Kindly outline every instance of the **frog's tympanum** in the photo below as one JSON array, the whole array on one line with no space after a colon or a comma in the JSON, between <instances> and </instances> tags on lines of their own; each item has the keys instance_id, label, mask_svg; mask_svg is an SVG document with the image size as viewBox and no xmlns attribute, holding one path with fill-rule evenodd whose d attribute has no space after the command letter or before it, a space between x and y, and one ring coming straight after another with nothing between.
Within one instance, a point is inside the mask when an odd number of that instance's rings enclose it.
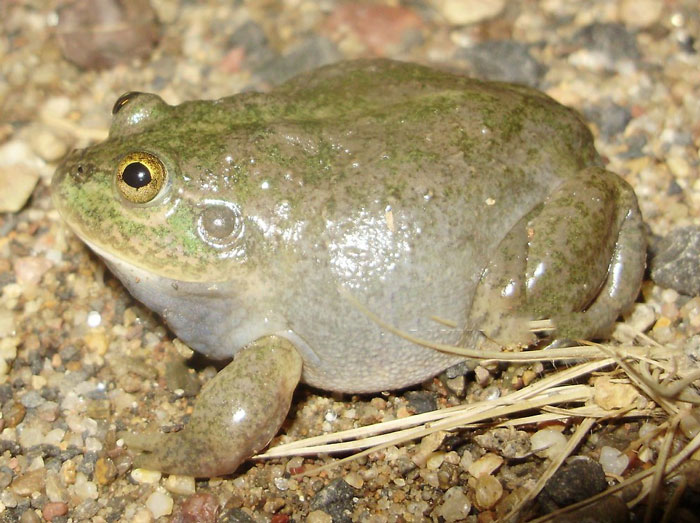
<instances>
[{"instance_id":1,"label":"frog's tympanum","mask_svg":"<svg viewBox=\"0 0 700 523\"><path fill-rule=\"evenodd\" d=\"M461 358L418 345L371 319L370 310L395 329L435 342L479 349L483 341L521 347L537 341L528 328L528 320L550 318L556 326L552 339L600 337L637 295L644 268L645 237L635 195L626 182L604 169L580 116L534 89L502 83L488 83L416 65L382 59L337 63L297 77L265 94L248 92L213 101L189 101L173 107L154 94L131 92L117 100L107 141L70 154L53 178L54 203L73 231L96 252L136 298L159 314L183 342L213 358L234 358L203 390L188 424L179 432L129 438L131 446L140 447L135 464L168 472L204 476L227 474L270 441L286 416L298 381L326 390L361 393L406 387L434 376Z\"/></svg>"}]
</instances>

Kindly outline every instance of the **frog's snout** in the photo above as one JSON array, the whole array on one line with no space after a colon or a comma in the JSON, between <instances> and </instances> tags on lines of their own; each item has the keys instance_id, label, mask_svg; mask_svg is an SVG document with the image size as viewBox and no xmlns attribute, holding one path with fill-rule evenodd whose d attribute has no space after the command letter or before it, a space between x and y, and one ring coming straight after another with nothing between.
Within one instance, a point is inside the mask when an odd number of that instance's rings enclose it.
<instances>
[{"instance_id":1,"label":"frog's snout","mask_svg":"<svg viewBox=\"0 0 700 523\"><path fill-rule=\"evenodd\" d=\"M74 149L67 155L57 169L53 181L55 185L60 183L64 180L66 176L71 176L75 182L81 183L86 181L95 171L95 164L85 160L85 149Z\"/></svg>"}]
</instances>

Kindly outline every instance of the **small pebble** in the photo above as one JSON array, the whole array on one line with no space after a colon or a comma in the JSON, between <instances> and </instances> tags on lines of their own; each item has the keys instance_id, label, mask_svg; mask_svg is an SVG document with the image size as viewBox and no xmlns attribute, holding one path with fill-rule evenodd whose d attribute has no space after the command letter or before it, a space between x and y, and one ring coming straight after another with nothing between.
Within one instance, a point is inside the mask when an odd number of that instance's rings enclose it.
<instances>
[{"instance_id":1,"label":"small pebble","mask_svg":"<svg viewBox=\"0 0 700 523\"><path fill-rule=\"evenodd\" d=\"M619 476L623 474L629 464L629 457L613 447L607 446L603 446L600 450L600 456L599 461L605 473Z\"/></svg>"},{"instance_id":2,"label":"small pebble","mask_svg":"<svg viewBox=\"0 0 700 523\"><path fill-rule=\"evenodd\" d=\"M11 491L18 496L27 497L35 493L39 493L44 489L45 481L45 471L40 469L21 474L13 480L10 486Z\"/></svg>"},{"instance_id":3,"label":"small pebble","mask_svg":"<svg viewBox=\"0 0 700 523\"><path fill-rule=\"evenodd\" d=\"M550 459L555 459L562 454L567 442L566 437L559 431L551 428L547 428L538 431L531 436L531 448L538 456Z\"/></svg>"},{"instance_id":4,"label":"small pebble","mask_svg":"<svg viewBox=\"0 0 700 523\"><path fill-rule=\"evenodd\" d=\"M473 24L497 16L503 9L505 5L505 0L492 0L488 1L478 0L432 0L431 2L451 25L462 25Z\"/></svg>"},{"instance_id":5,"label":"small pebble","mask_svg":"<svg viewBox=\"0 0 700 523\"><path fill-rule=\"evenodd\" d=\"M439 448L447 433L443 431L436 431L426 436L422 439L417 452L411 458L413 462L419 467L423 467L432 453Z\"/></svg>"},{"instance_id":6,"label":"small pebble","mask_svg":"<svg viewBox=\"0 0 700 523\"><path fill-rule=\"evenodd\" d=\"M118 475L117 469L113 461L107 457L101 457L96 461L94 474L96 482L100 485L109 485Z\"/></svg>"},{"instance_id":7,"label":"small pebble","mask_svg":"<svg viewBox=\"0 0 700 523\"><path fill-rule=\"evenodd\" d=\"M195 482L194 477L181 475L170 474L164 483L165 488L170 492L180 495L191 495L195 493Z\"/></svg>"},{"instance_id":8,"label":"small pebble","mask_svg":"<svg viewBox=\"0 0 700 523\"><path fill-rule=\"evenodd\" d=\"M461 487L455 486L448 489L444 494L442 502L437 511L437 515L441 517L448 523L452 523L466 519L471 510L471 502Z\"/></svg>"},{"instance_id":9,"label":"small pebble","mask_svg":"<svg viewBox=\"0 0 700 523\"><path fill-rule=\"evenodd\" d=\"M42 510L42 514L44 518L48 521L52 521L56 517L65 515L68 511L68 505L63 502L50 502L45 504Z\"/></svg>"},{"instance_id":10,"label":"small pebble","mask_svg":"<svg viewBox=\"0 0 700 523\"><path fill-rule=\"evenodd\" d=\"M314 510L309 513L306 519L306 523L333 523L333 518L328 514L320 510Z\"/></svg>"},{"instance_id":11,"label":"small pebble","mask_svg":"<svg viewBox=\"0 0 700 523\"><path fill-rule=\"evenodd\" d=\"M143 484L154 484L159 482L161 478L162 474L158 471L140 468L137 468L131 471L131 477L136 483Z\"/></svg>"},{"instance_id":12,"label":"small pebble","mask_svg":"<svg viewBox=\"0 0 700 523\"><path fill-rule=\"evenodd\" d=\"M475 489L475 505L481 510L486 510L492 508L500 499L503 494L503 487L497 478L491 475L484 475L477 477Z\"/></svg>"},{"instance_id":13,"label":"small pebble","mask_svg":"<svg viewBox=\"0 0 700 523\"><path fill-rule=\"evenodd\" d=\"M487 453L469 466L468 471L473 477L478 478L482 476L491 474L497 470L502 465L504 461L502 457L493 453Z\"/></svg>"},{"instance_id":14,"label":"small pebble","mask_svg":"<svg viewBox=\"0 0 700 523\"><path fill-rule=\"evenodd\" d=\"M363 488L364 481L360 475L357 472L353 471L344 476L345 481L351 486L357 489Z\"/></svg>"},{"instance_id":15,"label":"small pebble","mask_svg":"<svg viewBox=\"0 0 700 523\"><path fill-rule=\"evenodd\" d=\"M155 519L168 515L172 513L173 505L174 503L172 497L163 490L159 489L147 497L145 504Z\"/></svg>"},{"instance_id":16,"label":"small pebble","mask_svg":"<svg viewBox=\"0 0 700 523\"><path fill-rule=\"evenodd\" d=\"M181 514L185 520L200 523L215 523L219 507L218 499L213 494L206 492L202 492L190 496L181 504Z\"/></svg>"}]
</instances>

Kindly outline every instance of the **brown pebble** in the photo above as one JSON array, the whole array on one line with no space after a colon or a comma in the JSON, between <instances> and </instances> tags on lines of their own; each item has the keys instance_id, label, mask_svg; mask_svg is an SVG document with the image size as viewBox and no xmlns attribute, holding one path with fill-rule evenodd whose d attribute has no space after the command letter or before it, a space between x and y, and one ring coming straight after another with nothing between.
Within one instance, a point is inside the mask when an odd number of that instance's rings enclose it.
<instances>
[{"instance_id":1,"label":"brown pebble","mask_svg":"<svg viewBox=\"0 0 700 523\"><path fill-rule=\"evenodd\" d=\"M95 478L98 484L105 485L112 483L118 474L117 468L113 461L110 458L100 457L95 464Z\"/></svg>"},{"instance_id":2,"label":"brown pebble","mask_svg":"<svg viewBox=\"0 0 700 523\"><path fill-rule=\"evenodd\" d=\"M10 489L17 495L25 497L31 496L34 493L39 493L44 489L45 479L45 470L41 469L37 469L20 475L12 482Z\"/></svg>"},{"instance_id":3,"label":"brown pebble","mask_svg":"<svg viewBox=\"0 0 700 523\"><path fill-rule=\"evenodd\" d=\"M212 523L216 521L219 506L217 497L209 493L198 493L188 497L182 504L179 513L173 520L182 523Z\"/></svg>"},{"instance_id":4,"label":"brown pebble","mask_svg":"<svg viewBox=\"0 0 700 523\"><path fill-rule=\"evenodd\" d=\"M159 38L159 29L154 12L147 0L118 1L114 0L80 0L66 4L59 12L59 21L56 34L63 54L67 59L86 69L101 69L111 67L121 62L128 61L138 57L144 58L148 56Z\"/></svg>"},{"instance_id":5,"label":"brown pebble","mask_svg":"<svg viewBox=\"0 0 700 523\"><path fill-rule=\"evenodd\" d=\"M56 517L65 515L68 511L68 505L63 502L50 502L43 506L42 513L43 517L48 521L52 521Z\"/></svg>"},{"instance_id":6,"label":"brown pebble","mask_svg":"<svg viewBox=\"0 0 700 523\"><path fill-rule=\"evenodd\" d=\"M26 412L26 408L21 403L13 401L9 401L2 409L3 418L5 421L7 427L11 428L16 426L24 419Z\"/></svg>"}]
</instances>

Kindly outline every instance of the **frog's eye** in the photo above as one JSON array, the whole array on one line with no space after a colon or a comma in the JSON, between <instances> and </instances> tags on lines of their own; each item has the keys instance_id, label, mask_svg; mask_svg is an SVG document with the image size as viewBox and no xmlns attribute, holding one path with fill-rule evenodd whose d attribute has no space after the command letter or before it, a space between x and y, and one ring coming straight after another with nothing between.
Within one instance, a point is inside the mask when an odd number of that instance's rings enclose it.
<instances>
[{"instance_id":1,"label":"frog's eye","mask_svg":"<svg viewBox=\"0 0 700 523\"><path fill-rule=\"evenodd\" d=\"M197 222L197 232L201 239L208 244L216 248L224 248L232 245L241 235L243 231L243 223L240 212L237 206L229 202L221 201L209 201L199 215Z\"/></svg>"},{"instance_id":2,"label":"frog's eye","mask_svg":"<svg viewBox=\"0 0 700 523\"><path fill-rule=\"evenodd\" d=\"M116 181L117 189L124 198L130 202L140 204L150 202L158 195L165 184L166 176L166 170L164 164L154 155L144 152L135 152L126 155L119 163Z\"/></svg>"},{"instance_id":3,"label":"frog's eye","mask_svg":"<svg viewBox=\"0 0 700 523\"><path fill-rule=\"evenodd\" d=\"M118 98L113 106L112 111L112 115L116 114L125 106L134 99L139 96L145 94L137 91L132 91L126 93L122 95Z\"/></svg>"}]
</instances>

